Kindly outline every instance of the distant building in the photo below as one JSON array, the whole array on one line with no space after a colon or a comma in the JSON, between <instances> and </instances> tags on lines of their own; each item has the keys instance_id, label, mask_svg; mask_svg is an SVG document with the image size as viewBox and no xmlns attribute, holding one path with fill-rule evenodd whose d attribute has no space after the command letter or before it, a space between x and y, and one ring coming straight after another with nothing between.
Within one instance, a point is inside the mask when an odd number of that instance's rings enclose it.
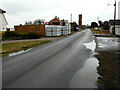
<instances>
[{"instance_id":1,"label":"distant building","mask_svg":"<svg viewBox=\"0 0 120 90\"><path fill-rule=\"evenodd\" d=\"M4 14L5 13L7 12L1 9L0 10L0 31L6 31L6 25L8 25L7 21Z\"/></svg>"},{"instance_id":2,"label":"distant building","mask_svg":"<svg viewBox=\"0 0 120 90\"><path fill-rule=\"evenodd\" d=\"M58 18L60 17L54 16L56 17L49 22L45 24L54 25L67 26L71 24L67 21L69 20L63 20L65 19L61 20Z\"/></svg>"},{"instance_id":3,"label":"distant building","mask_svg":"<svg viewBox=\"0 0 120 90\"><path fill-rule=\"evenodd\" d=\"M120 35L120 18L119 20L115 20L115 34L118 35ZM114 21L114 20L110 20L109 22L110 26L110 33L112 34L113 33Z\"/></svg>"},{"instance_id":4,"label":"distant building","mask_svg":"<svg viewBox=\"0 0 120 90\"><path fill-rule=\"evenodd\" d=\"M15 31L15 28L6 28L6 31Z\"/></svg>"},{"instance_id":5,"label":"distant building","mask_svg":"<svg viewBox=\"0 0 120 90\"><path fill-rule=\"evenodd\" d=\"M62 25L62 21L58 18L60 17L55 16L55 18L50 21L49 24L52 25Z\"/></svg>"},{"instance_id":6,"label":"distant building","mask_svg":"<svg viewBox=\"0 0 120 90\"><path fill-rule=\"evenodd\" d=\"M49 22L45 22L45 25L49 25Z\"/></svg>"},{"instance_id":7,"label":"distant building","mask_svg":"<svg viewBox=\"0 0 120 90\"><path fill-rule=\"evenodd\" d=\"M118 19L120 19L120 2L119 0L118 7Z\"/></svg>"},{"instance_id":8,"label":"distant building","mask_svg":"<svg viewBox=\"0 0 120 90\"><path fill-rule=\"evenodd\" d=\"M115 24L115 35L120 35L120 0L118 3L118 19L114 21L115 20L111 20L109 21L110 27L110 32L112 35L114 27L114 22Z\"/></svg>"}]
</instances>

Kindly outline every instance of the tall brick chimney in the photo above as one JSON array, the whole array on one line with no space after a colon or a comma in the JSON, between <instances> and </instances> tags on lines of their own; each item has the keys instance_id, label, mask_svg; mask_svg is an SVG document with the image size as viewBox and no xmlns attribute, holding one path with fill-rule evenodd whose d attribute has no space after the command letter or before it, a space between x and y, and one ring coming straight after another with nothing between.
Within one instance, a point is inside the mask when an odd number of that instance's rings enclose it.
<instances>
[{"instance_id":1,"label":"tall brick chimney","mask_svg":"<svg viewBox=\"0 0 120 90\"><path fill-rule=\"evenodd\" d=\"M82 14L79 14L79 27L82 27Z\"/></svg>"}]
</instances>

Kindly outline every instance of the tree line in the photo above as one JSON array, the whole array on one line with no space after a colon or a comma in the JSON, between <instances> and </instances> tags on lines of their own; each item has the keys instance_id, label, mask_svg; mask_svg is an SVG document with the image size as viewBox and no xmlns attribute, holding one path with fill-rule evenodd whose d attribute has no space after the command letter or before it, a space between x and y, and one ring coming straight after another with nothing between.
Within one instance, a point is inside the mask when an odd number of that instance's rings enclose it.
<instances>
[{"instance_id":1,"label":"tree line","mask_svg":"<svg viewBox=\"0 0 120 90\"><path fill-rule=\"evenodd\" d=\"M39 25L44 24L45 20L43 19L37 19L32 22L33 21L25 21L25 24L23 25Z\"/></svg>"},{"instance_id":2,"label":"tree line","mask_svg":"<svg viewBox=\"0 0 120 90\"><path fill-rule=\"evenodd\" d=\"M100 27L101 27L105 30L109 30L110 24L109 26L109 21L103 21L105 22L99 21L97 22L99 23L94 22L91 22L91 28Z\"/></svg>"}]
</instances>

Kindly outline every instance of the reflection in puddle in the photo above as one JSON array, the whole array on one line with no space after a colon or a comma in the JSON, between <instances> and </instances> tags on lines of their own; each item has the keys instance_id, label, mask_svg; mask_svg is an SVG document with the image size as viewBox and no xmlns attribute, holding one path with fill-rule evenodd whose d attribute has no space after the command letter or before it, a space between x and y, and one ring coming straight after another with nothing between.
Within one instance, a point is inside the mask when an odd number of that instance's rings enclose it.
<instances>
[{"instance_id":1,"label":"reflection in puddle","mask_svg":"<svg viewBox=\"0 0 120 90\"><path fill-rule=\"evenodd\" d=\"M98 45L98 49L101 50L120 50L120 38L106 37L97 37Z\"/></svg>"},{"instance_id":2,"label":"reflection in puddle","mask_svg":"<svg viewBox=\"0 0 120 90\"><path fill-rule=\"evenodd\" d=\"M97 73L97 68L99 65L98 66L98 62L97 58L93 57L91 58L89 58L86 62L82 69L79 70L74 76L71 81L70 88L97 88L96 83L97 79L99 75Z\"/></svg>"}]
</instances>

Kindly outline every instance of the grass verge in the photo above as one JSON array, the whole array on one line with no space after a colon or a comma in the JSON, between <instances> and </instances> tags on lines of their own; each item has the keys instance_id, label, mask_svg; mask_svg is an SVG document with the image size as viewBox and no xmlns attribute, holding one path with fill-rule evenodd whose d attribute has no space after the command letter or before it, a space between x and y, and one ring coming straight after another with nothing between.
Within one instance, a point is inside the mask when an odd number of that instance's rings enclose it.
<instances>
[{"instance_id":1,"label":"grass verge","mask_svg":"<svg viewBox=\"0 0 120 90\"><path fill-rule=\"evenodd\" d=\"M90 30L94 33L92 34L109 34L109 31L102 31L98 29L92 29Z\"/></svg>"},{"instance_id":2,"label":"grass verge","mask_svg":"<svg viewBox=\"0 0 120 90\"><path fill-rule=\"evenodd\" d=\"M87 29L81 29L78 31L73 31L72 29L71 34L74 34L81 31L85 30Z\"/></svg>"},{"instance_id":3,"label":"grass verge","mask_svg":"<svg viewBox=\"0 0 120 90\"><path fill-rule=\"evenodd\" d=\"M30 48L36 47L43 44L50 42L52 41L50 40L44 40L42 41L32 41L18 42L12 43L2 44L2 51L1 52L2 56L5 56L11 53L16 52L23 50L26 50Z\"/></svg>"},{"instance_id":4,"label":"grass verge","mask_svg":"<svg viewBox=\"0 0 120 90\"><path fill-rule=\"evenodd\" d=\"M117 51L100 51L98 55L95 56L98 58L99 62L99 67L97 68L98 72L98 73L100 76L99 78L98 76L97 84L99 88L104 88L102 89L99 90L106 90L105 88L119 88L120 90L120 50L115 50Z\"/></svg>"},{"instance_id":5,"label":"grass verge","mask_svg":"<svg viewBox=\"0 0 120 90\"><path fill-rule=\"evenodd\" d=\"M79 31L71 31L71 35L77 33Z\"/></svg>"}]
</instances>

